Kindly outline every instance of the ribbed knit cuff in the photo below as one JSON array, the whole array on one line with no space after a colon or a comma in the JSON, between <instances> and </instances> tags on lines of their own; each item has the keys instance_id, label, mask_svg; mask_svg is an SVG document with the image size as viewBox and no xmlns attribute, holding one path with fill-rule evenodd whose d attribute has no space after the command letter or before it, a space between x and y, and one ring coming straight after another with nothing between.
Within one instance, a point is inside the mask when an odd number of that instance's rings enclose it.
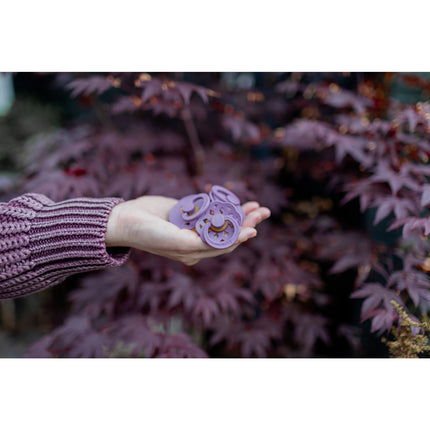
<instances>
[{"instance_id":1,"label":"ribbed knit cuff","mask_svg":"<svg viewBox=\"0 0 430 430\"><path fill-rule=\"evenodd\" d=\"M17 297L36 292L58 283L73 274L100 269L111 266L119 266L127 260L129 253L129 248L105 248L105 237L109 215L113 207L124 200L115 198L77 198L55 203L46 197L38 194L26 194L11 201L5 207L14 221L15 228L13 234L9 234L9 240L15 243L7 266L0 275L0 298L8 298Z\"/></svg>"}]
</instances>

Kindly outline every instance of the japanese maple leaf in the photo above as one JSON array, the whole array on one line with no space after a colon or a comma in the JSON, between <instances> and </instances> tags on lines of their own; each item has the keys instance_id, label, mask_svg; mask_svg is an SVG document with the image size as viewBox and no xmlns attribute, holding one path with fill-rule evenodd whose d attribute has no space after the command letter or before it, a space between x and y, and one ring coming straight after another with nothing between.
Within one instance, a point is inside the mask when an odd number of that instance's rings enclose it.
<instances>
[{"instance_id":1,"label":"japanese maple leaf","mask_svg":"<svg viewBox=\"0 0 430 430\"><path fill-rule=\"evenodd\" d=\"M65 355L65 357L76 358L101 358L105 356L106 351L109 347L110 343L108 337L103 333L94 331L84 336L80 341L75 343L72 347Z\"/></svg>"},{"instance_id":2,"label":"japanese maple leaf","mask_svg":"<svg viewBox=\"0 0 430 430\"><path fill-rule=\"evenodd\" d=\"M246 303L254 303L254 297L250 290L242 287L238 287L230 281L235 275L234 265L230 265L230 271L228 269L218 276L216 278L213 282L211 282L209 287L214 298L219 308L220 312L227 313L240 314L242 306ZM230 262L226 262L227 265Z\"/></svg>"},{"instance_id":3,"label":"japanese maple leaf","mask_svg":"<svg viewBox=\"0 0 430 430\"><path fill-rule=\"evenodd\" d=\"M428 276L424 273L412 266L412 264L418 264L420 260L409 255L404 258L405 266L402 270L391 273L387 281L387 286L394 286L399 291L406 291L413 302L415 306L421 305L424 309L428 309L430 305L430 281ZM407 264L409 259L410 263Z\"/></svg>"},{"instance_id":4,"label":"japanese maple leaf","mask_svg":"<svg viewBox=\"0 0 430 430\"><path fill-rule=\"evenodd\" d=\"M422 190L421 201L421 205L424 207L430 204L430 185L427 184L423 186Z\"/></svg>"},{"instance_id":5,"label":"japanese maple leaf","mask_svg":"<svg viewBox=\"0 0 430 430\"><path fill-rule=\"evenodd\" d=\"M380 313L378 309L382 304L382 308L394 316L394 311L393 306L389 301L394 300L401 305L404 306L403 302L399 296L393 291L378 283L365 283L362 287L351 294L351 298L365 298L362 304L361 313L361 320L363 321L370 318L375 315L379 315L376 323L373 323L378 327L371 331L379 330L382 327L388 330L392 325L385 324L389 321L389 319L386 313Z\"/></svg>"},{"instance_id":6,"label":"japanese maple leaf","mask_svg":"<svg viewBox=\"0 0 430 430\"><path fill-rule=\"evenodd\" d=\"M157 358L206 358L209 356L203 350L193 343L188 335L184 333L177 333L173 334L159 334L161 342L159 348L159 350L155 356Z\"/></svg>"},{"instance_id":7,"label":"japanese maple leaf","mask_svg":"<svg viewBox=\"0 0 430 430\"><path fill-rule=\"evenodd\" d=\"M397 117L397 121L401 123L407 123L409 127L409 131L412 133L414 132L418 123L422 121L423 118L421 116L413 107L408 106L402 110L401 114Z\"/></svg>"},{"instance_id":8,"label":"japanese maple leaf","mask_svg":"<svg viewBox=\"0 0 430 430\"><path fill-rule=\"evenodd\" d=\"M121 171L108 183L105 189L105 194L112 196L119 196L126 200L143 195L149 187L149 171L147 175L140 169L136 169L131 171Z\"/></svg>"},{"instance_id":9,"label":"japanese maple leaf","mask_svg":"<svg viewBox=\"0 0 430 430\"><path fill-rule=\"evenodd\" d=\"M366 266L370 260L370 255L362 255L353 253L349 253L340 257L330 269L329 273L334 274L341 273L349 269L356 268L360 266Z\"/></svg>"},{"instance_id":10,"label":"japanese maple leaf","mask_svg":"<svg viewBox=\"0 0 430 430\"><path fill-rule=\"evenodd\" d=\"M335 151L336 162L339 163L344 159L346 155L350 155L354 159L365 166L370 167L373 161L372 157L367 152L367 140L359 136L354 136L342 134L337 132L332 125L320 121L302 120L297 120L292 124L286 127L283 138L280 140L284 145L295 146L301 149L321 149L324 147L333 147Z\"/></svg>"},{"instance_id":11,"label":"japanese maple leaf","mask_svg":"<svg viewBox=\"0 0 430 430\"><path fill-rule=\"evenodd\" d=\"M245 332L240 337L239 341L241 345L241 352L243 357L253 357L251 356L263 357L267 356L267 351L270 346L271 340L263 330L253 329Z\"/></svg>"},{"instance_id":12,"label":"japanese maple leaf","mask_svg":"<svg viewBox=\"0 0 430 430\"><path fill-rule=\"evenodd\" d=\"M404 163L403 163L400 169L401 174L406 176L407 175L414 174L418 176L430 177L430 165L426 164L419 164L411 162L406 162Z\"/></svg>"},{"instance_id":13,"label":"japanese maple leaf","mask_svg":"<svg viewBox=\"0 0 430 430\"><path fill-rule=\"evenodd\" d=\"M417 213L418 209L411 199L404 198L400 198L396 196L386 196L388 197L376 198L373 203L377 208L373 224L375 225L385 218L393 212L397 219L404 218L410 213Z\"/></svg>"},{"instance_id":14,"label":"japanese maple leaf","mask_svg":"<svg viewBox=\"0 0 430 430\"><path fill-rule=\"evenodd\" d=\"M71 161L84 158L86 154L90 153L90 151L94 149L94 145L90 139L82 139L72 143L70 142L64 143L59 146L58 150L46 155L43 160L43 164L45 168L49 169L57 167L61 164L65 164Z\"/></svg>"},{"instance_id":15,"label":"japanese maple leaf","mask_svg":"<svg viewBox=\"0 0 430 430\"><path fill-rule=\"evenodd\" d=\"M345 107L352 106L356 113L363 113L366 109L372 105L372 101L362 96L347 90L342 89L336 92L334 92L325 90L325 96L323 99L323 103L337 108L341 108Z\"/></svg>"},{"instance_id":16,"label":"japanese maple leaf","mask_svg":"<svg viewBox=\"0 0 430 430\"><path fill-rule=\"evenodd\" d=\"M282 336L280 328L274 325L274 321L268 316L265 316L254 322L247 324L240 330L236 333L235 340L240 346L242 357L266 357L271 347L272 340L279 340Z\"/></svg>"},{"instance_id":17,"label":"japanese maple leaf","mask_svg":"<svg viewBox=\"0 0 430 430\"><path fill-rule=\"evenodd\" d=\"M185 82L175 82L175 87L182 97L185 104L189 104L190 102L192 93L194 92L199 95L202 100L206 103L208 102L208 94L214 94L214 92L204 87L189 83Z\"/></svg>"},{"instance_id":18,"label":"japanese maple leaf","mask_svg":"<svg viewBox=\"0 0 430 430\"><path fill-rule=\"evenodd\" d=\"M334 145L335 151L336 162L340 164L346 155L350 155L353 159L360 163L365 167L370 167L373 162L373 158L366 153L367 145L367 141L360 137L352 136L344 135L346 136L339 135L338 140Z\"/></svg>"},{"instance_id":19,"label":"japanese maple leaf","mask_svg":"<svg viewBox=\"0 0 430 430\"><path fill-rule=\"evenodd\" d=\"M122 96L117 98L115 102L110 105L110 112L114 115L118 115L133 112L137 110L141 104L141 102L139 99L135 99L128 95L126 96Z\"/></svg>"},{"instance_id":20,"label":"japanese maple leaf","mask_svg":"<svg viewBox=\"0 0 430 430\"><path fill-rule=\"evenodd\" d=\"M162 92L162 81L156 78L152 78L152 79L142 83L141 85L143 88L142 95L141 93L141 98L142 104L144 104L149 101L152 97L156 96Z\"/></svg>"},{"instance_id":21,"label":"japanese maple leaf","mask_svg":"<svg viewBox=\"0 0 430 430\"><path fill-rule=\"evenodd\" d=\"M264 264L260 264L257 268L254 274L252 281L252 287L253 291L260 291L264 296L267 300L272 300L281 295L283 286L287 279L284 272L281 267L275 264L268 262Z\"/></svg>"},{"instance_id":22,"label":"japanese maple leaf","mask_svg":"<svg viewBox=\"0 0 430 430\"><path fill-rule=\"evenodd\" d=\"M414 270L416 266L422 264L424 256L423 251L424 250L420 250L415 242L413 252L409 251L405 249L398 249L394 251L394 255L398 256L402 261L403 266L402 270L406 271L410 271Z\"/></svg>"},{"instance_id":23,"label":"japanese maple leaf","mask_svg":"<svg viewBox=\"0 0 430 430\"><path fill-rule=\"evenodd\" d=\"M113 343L121 343L131 347L130 354L138 354L143 352L146 357L152 357L161 346L162 340L158 333L153 332L148 326L146 318L139 314L130 314L111 322L106 329L107 332L114 341Z\"/></svg>"},{"instance_id":24,"label":"japanese maple leaf","mask_svg":"<svg viewBox=\"0 0 430 430\"><path fill-rule=\"evenodd\" d=\"M363 133L367 128L363 121L362 120L359 116L352 116L348 114L344 114L340 113L342 114L334 114L333 118L336 124L345 126L353 133Z\"/></svg>"},{"instance_id":25,"label":"japanese maple leaf","mask_svg":"<svg viewBox=\"0 0 430 430\"><path fill-rule=\"evenodd\" d=\"M142 83L141 85L144 89L141 98L143 104L144 104L151 100L153 97L158 96L165 101L169 102L168 104L172 105L176 102L180 102L184 104L189 104L193 92L197 93L205 103L208 101L208 95L211 91L203 87L189 83L183 82L164 81L157 78L152 78L152 79Z\"/></svg>"},{"instance_id":26,"label":"japanese maple leaf","mask_svg":"<svg viewBox=\"0 0 430 430\"><path fill-rule=\"evenodd\" d=\"M33 174L40 172L42 170L52 170L64 164L68 164L77 159L81 159L95 147L90 138L91 128L81 126L71 130L69 135L63 131L54 134L47 139L41 139L35 142L31 147L26 162L26 173Z\"/></svg>"},{"instance_id":27,"label":"japanese maple leaf","mask_svg":"<svg viewBox=\"0 0 430 430\"><path fill-rule=\"evenodd\" d=\"M400 189L404 187L416 191L421 191L421 186L415 181L410 177L406 175L402 172L397 172L392 169L385 160L381 160L377 165L374 174L366 180L370 183L382 182L383 183L388 183L392 191L393 195L396 195Z\"/></svg>"},{"instance_id":28,"label":"japanese maple leaf","mask_svg":"<svg viewBox=\"0 0 430 430\"><path fill-rule=\"evenodd\" d=\"M94 330L88 317L80 315L76 315L68 318L64 324L52 332L53 339L49 348L55 354L64 357L82 357L86 358L95 357L103 357L106 349L109 345L109 340L106 334Z\"/></svg>"},{"instance_id":29,"label":"japanese maple leaf","mask_svg":"<svg viewBox=\"0 0 430 430\"><path fill-rule=\"evenodd\" d=\"M96 75L98 76L91 76L86 78L82 78L76 79L67 84L66 88L72 90L71 96L74 97L78 96L79 94L83 94L87 95L93 93L101 94L107 90L112 87L112 80L110 80L104 76Z\"/></svg>"},{"instance_id":30,"label":"japanese maple leaf","mask_svg":"<svg viewBox=\"0 0 430 430\"><path fill-rule=\"evenodd\" d=\"M87 175L77 176L69 175L62 171L57 170L53 171L43 171L29 181L25 185L25 191L43 194L55 201L60 201L69 198L79 197L98 196L100 193L100 184L93 178Z\"/></svg>"},{"instance_id":31,"label":"japanese maple leaf","mask_svg":"<svg viewBox=\"0 0 430 430\"><path fill-rule=\"evenodd\" d=\"M217 318L220 313L220 309L217 302L214 298L203 296L196 301L195 306L193 312L194 317L198 320L201 319L206 326L210 326L211 322Z\"/></svg>"},{"instance_id":32,"label":"japanese maple leaf","mask_svg":"<svg viewBox=\"0 0 430 430\"><path fill-rule=\"evenodd\" d=\"M302 284L311 287L318 287L322 286L321 279L313 273L308 270L303 269L297 262L291 259L290 254L290 250L286 256L282 259L278 260L276 264L283 267L283 278L289 282L298 285Z\"/></svg>"},{"instance_id":33,"label":"japanese maple leaf","mask_svg":"<svg viewBox=\"0 0 430 430\"><path fill-rule=\"evenodd\" d=\"M396 317L393 309L386 309L378 308L373 311L369 316L369 318L372 317L371 327L370 332L372 333L376 332L377 334L381 334L384 332L389 332Z\"/></svg>"},{"instance_id":34,"label":"japanese maple leaf","mask_svg":"<svg viewBox=\"0 0 430 430\"><path fill-rule=\"evenodd\" d=\"M144 109L147 110L151 110L154 116L161 115L163 114L171 118L175 117L177 115L179 111L179 107L176 107L176 104L164 99L160 99L162 100L157 100L153 103L148 103L150 104L145 105Z\"/></svg>"},{"instance_id":35,"label":"japanese maple leaf","mask_svg":"<svg viewBox=\"0 0 430 430\"><path fill-rule=\"evenodd\" d=\"M234 141L252 142L258 141L260 137L260 131L258 126L247 120L243 117L239 117L235 115L225 114L222 118L222 124L223 128L232 134L232 137Z\"/></svg>"},{"instance_id":36,"label":"japanese maple leaf","mask_svg":"<svg viewBox=\"0 0 430 430\"><path fill-rule=\"evenodd\" d=\"M167 302L167 306L171 309L179 305L183 305L186 311L191 312L195 310L195 306L198 299L202 296L202 292L194 285L191 278L187 276L180 273L174 273L167 282L167 284L170 290L169 296Z\"/></svg>"},{"instance_id":37,"label":"japanese maple leaf","mask_svg":"<svg viewBox=\"0 0 430 430\"><path fill-rule=\"evenodd\" d=\"M394 221L386 231L390 231L398 228L403 226L402 235L404 239L412 235L417 230L424 233L426 236L430 234L430 218L407 217L400 219Z\"/></svg>"},{"instance_id":38,"label":"japanese maple leaf","mask_svg":"<svg viewBox=\"0 0 430 430\"><path fill-rule=\"evenodd\" d=\"M300 319L297 323L294 329L294 339L304 349L305 353L310 354L314 346L318 339L322 340L326 344L330 343L329 335L326 325L327 327L328 319L320 315L306 313L300 314Z\"/></svg>"},{"instance_id":39,"label":"japanese maple leaf","mask_svg":"<svg viewBox=\"0 0 430 430\"><path fill-rule=\"evenodd\" d=\"M213 346L225 341L228 349L240 347L242 357L266 357L271 347L272 341L279 341L282 337L282 326L270 317L266 315L262 315L259 319L248 323L240 320L232 320L228 319L222 320L215 326L209 340L209 345Z\"/></svg>"},{"instance_id":40,"label":"japanese maple leaf","mask_svg":"<svg viewBox=\"0 0 430 430\"><path fill-rule=\"evenodd\" d=\"M370 241L359 232L351 231L353 232L338 232L325 234L317 237L316 240L319 246L318 255L319 258L329 260L336 260L329 272L331 274L340 273L353 268L355 269L361 266L368 266L371 262L372 246Z\"/></svg>"},{"instance_id":41,"label":"japanese maple leaf","mask_svg":"<svg viewBox=\"0 0 430 430\"><path fill-rule=\"evenodd\" d=\"M121 267L91 274L84 277L80 283L80 288L74 291L70 294L70 298L73 303L73 310L94 319L104 313L108 315L112 315L114 310L116 298L123 292L130 298L134 298L140 284L140 277L134 266L130 264L126 264Z\"/></svg>"},{"instance_id":42,"label":"japanese maple leaf","mask_svg":"<svg viewBox=\"0 0 430 430\"><path fill-rule=\"evenodd\" d=\"M345 204L350 201L358 197L360 202L360 211L363 212L371 206L376 197L381 195L385 195L383 186L378 184L370 184L367 180L362 180L355 183L348 183L343 187L346 192L345 197L341 200L341 204Z\"/></svg>"},{"instance_id":43,"label":"japanese maple leaf","mask_svg":"<svg viewBox=\"0 0 430 430\"><path fill-rule=\"evenodd\" d=\"M160 309L166 298L169 288L165 283L156 282L144 281L141 286L138 290L136 300L136 304L139 309L146 311L148 307L150 312L154 312L159 309Z\"/></svg>"},{"instance_id":44,"label":"japanese maple leaf","mask_svg":"<svg viewBox=\"0 0 430 430\"><path fill-rule=\"evenodd\" d=\"M239 313L240 309L240 307L237 299L234 295L229 293L230 292L226 289L222 289L224 290L219 291L216 296L216 301L220 310L223 312L228 312L230 311L234 313Z\"/></svg>"},{"instance_id":45,"label":"japanese maple leaf","mask_svg":"<svg viewBox=\"0 0 430 430\"><path fill-rule=\"evenodd\" d=\"M25 358L52 358L56 356L50 349L50 347L54 340L54 336L51 332L51 334L46 335L34 343L29 347L24 355Z\"/></svg>"},{"instance_id":46,"label":"japanese maple leaf","mask_svg":"<svg viewBox=\"0 0 430 430\"><path fill-rule=\"evenodd\" d=\"M338 138L338 134L330 124L319 121L303 119L295 120L296 121L284 128L284 135L281 140L281 143L285 146L291 146L296 147L302 150L307 149L320 149L331 144Z\"/></svg>"}]
</instances>

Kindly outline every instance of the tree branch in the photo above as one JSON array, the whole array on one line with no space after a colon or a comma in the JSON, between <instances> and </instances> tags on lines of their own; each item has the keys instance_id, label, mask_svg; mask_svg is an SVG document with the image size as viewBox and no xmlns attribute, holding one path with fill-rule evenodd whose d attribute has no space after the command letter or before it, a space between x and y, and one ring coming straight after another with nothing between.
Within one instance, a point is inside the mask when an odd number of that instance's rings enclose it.
<instances>
[{"instance_id":1,"label":"tree branch","mask_svg":"<svg viewBox=\"0 0 430 430\"><path fill-rule=\"evenodd\" d=\"M203 173L204 165L205 154L199 138L197 130L194 123L191 111L188 106L181 109L181 117L184 122L185 127L193 153L194 157L194 175L200 175Z\"/></svg>"}]
</instances>

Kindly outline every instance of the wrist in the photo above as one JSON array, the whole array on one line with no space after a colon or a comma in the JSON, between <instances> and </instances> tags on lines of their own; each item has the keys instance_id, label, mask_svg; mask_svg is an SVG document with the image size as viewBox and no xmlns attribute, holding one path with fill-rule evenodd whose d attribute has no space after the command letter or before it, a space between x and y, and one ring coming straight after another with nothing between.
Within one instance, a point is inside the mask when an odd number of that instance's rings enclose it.
<instances>
[{"instance_id":1,"label":"wrist","mask_svg":"<svg viewBox=\"0 0 430 430\"><path fill-rule=\"evenodd\" d=\"M114 206L111 211L109 215L105 237L105 243L106 247L126 247L128 246L125 241L121 234L122 229L121 227L120 214L123 206L126 202L121 202Z\"/></svg>"}]
</instances>

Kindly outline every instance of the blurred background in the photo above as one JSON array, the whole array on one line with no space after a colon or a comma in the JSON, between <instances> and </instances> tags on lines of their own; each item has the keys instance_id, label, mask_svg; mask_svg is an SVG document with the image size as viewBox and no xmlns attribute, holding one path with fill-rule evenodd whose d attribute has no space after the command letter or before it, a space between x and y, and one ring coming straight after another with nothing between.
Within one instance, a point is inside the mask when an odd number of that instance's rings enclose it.
<instances>
[{"instance_id":1,"label":"blurred background","mask_svg":"<svg viewBox=\"0 0 430 430\"><path fill-rule=\"evenodd\" d=\"M384 300L373 299L372 313L363 314L361 292L366 283L381 282L373 269L402 248L399 230L387 232L392 211L375 224L378 203L368 207L358 200L371 191L359 191L346 201L344 196L355 191L354 185L370 177L381 160L388 159L390 141L401 142L393 147L402 157L413 136L426 141L429 132L414 115L428 115L420 106L428 100L430 74L422 73L181 73L141 73L0 73L0 189L2 202L26 192L39 192L56 201L74 197L118 196L127 199L146 194L180 197L191 193L208 192L214 183L229 188L244 201L254 199L271 209L272 215L254 239L227 256L200 263L192 268L143 253L133 252L129 262L119 269L72 276L63 284L30 296L0 302L0 357L388 357L391 351L381 339L391 336L392 324L398 324L397 315ZM419 320L427 308L399 287L399 294ZM408 121L408 127L388 133L394 122ZM379 184L378 197L392 195L387 184ZM416 163L427 164L425 148L417 156ZM384 311L385 325L374 321ZM413 199L408 190L398 198Z\"/></svg>"}]
</instances>

